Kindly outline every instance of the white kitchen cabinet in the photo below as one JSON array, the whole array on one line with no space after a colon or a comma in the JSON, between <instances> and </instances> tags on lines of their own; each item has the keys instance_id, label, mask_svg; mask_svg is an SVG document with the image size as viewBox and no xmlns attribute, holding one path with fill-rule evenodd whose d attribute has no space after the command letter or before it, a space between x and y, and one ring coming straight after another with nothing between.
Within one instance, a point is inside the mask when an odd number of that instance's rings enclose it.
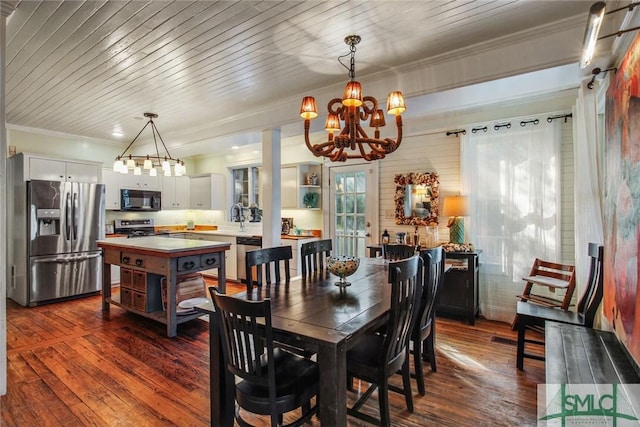
<instances>
[{"instance_id":1,"label":"white kitchen cabinet","mask_svg":"<svg viewBox=\"0 0 640 427\"><path fill-rule=\"evenodd\" d=\"M187 176L172 176L170 177L162 176L162 210L181 209L190 209L190 178Z\"/></svg>"},{"instance_id":2,"label":"white kitchen cabinet","mask_svg":"<svg viewBox=\"0 0 640 427\"><path fill-rule=\"evenodd\" d=\"M102 170L102 182L105 186L105 206L106 210L120 210L121 205L120 192L119 182L119 178L121 174L119 172L115 172L111 169L106 169L106 168Z\"/></svg>"},{"instance_id":3,"label":"white kitchen cabinet","mask_svg":"<svg viewBox=\"0 0 640 427\"><path fill-rule=\"evenodd\" d=\"M281 172L281 207L284 209L312 209L317 210L321 209L321 179L322 165L318 163L301 163L293 165L284 165ZM317 193L317 198L314 205L310 205L305 197L310 193ZM311 181L308 176L315 174L315 180Z\"/></svg>"},{"instance_id":4,"label":"white kitchen cabinet","mask_svg":"<svg viewBox=\"0 0 640 427\"><path fill-rule=\"evenodd\" d=\"M298 174L296 166L289 166L281 168L281 208L286 209L296 209L298 206L298 198L297 194L298 190L298 183L297 178Z\"/></svg>"},{"instance_id":5,"label":"white kitchen cabinet","mask_svg":"<svg viewBox=\"0 0 640 427\"><path fill-rule=\"evenodd\" d=\"M318 240L318 237L308 237L310 238L294 239L281 239L281 246L291 246L292 250L292 258L290 261L290 272L291 278L301 274L302 270L301 264L300 249L303 244L306 243Z\"/></svg>"},{"instance_id":6,"label":"white kitchen cabinet","mask_svg":"<svg viewBox=\"0 0 640 427\"><path fill-rule=\"evenodd\" d=\"M152 176L143 174L141 175L135 175L130 171L126 174L121 174L120 179L120 188L131 189L153 190L157 191L161 190L161 176Z\"/></svg>"},{"instance_id":7,"label":"white kitchen cabinet","mask_svg":"<svg viewBox=\"0 0 640 427\"><path fill-rule=\"evenodd\" d=\"M102 163L96 162L59 159L24 153L18 153L13 158L13 162L21 168L25 181L32 180L62 181L77 182L97 183L101 182Z\"/></svg>"},{"instance_id":8,"label":"white kitchen cabinet","mask_svg":"<svg viewBox=\"0 0 640 427\"><path fill-rule=\"evenodd\" d=\"M190 209L217 210L224 209L224 176L217 174L208 174L204 175L190 176Z\"/></svg>"}]
</instances>

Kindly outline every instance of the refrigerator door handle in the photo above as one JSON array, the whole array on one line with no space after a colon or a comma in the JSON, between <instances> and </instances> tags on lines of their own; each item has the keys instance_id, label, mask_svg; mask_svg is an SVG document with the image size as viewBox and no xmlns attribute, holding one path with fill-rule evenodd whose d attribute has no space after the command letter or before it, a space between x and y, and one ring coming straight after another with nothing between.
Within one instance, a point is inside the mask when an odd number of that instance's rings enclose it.
<instances>
[{"instance_id":1,"label":"refrigerator door handle","mask_svg":"<svg viewBox=\"0 0 640 427\"><path fill-rule=\"evenodd\" d=\"M72 224L73 236L73 240L77 240L78 238L78 193L73 192L72 216L73 220Z\"/></svg>"},{"instance_id":2,"label":"refrigerator door handle","mask_svg":"<svg viewBox=\"0 0 640 427\"><path fill-rule=\"evenodd\" d=\"M65 218L65 239L67 240L71 240L71 214L72 216L71 207L71 196L68 192L66 195Z\"/></svg>"},{"instance_id":3,"label":"refrigerator door handle","mask_svg":"<svg viewBox=\"0 0 640 427\"><path fill-rule=\"evenodd\" d=\"M42 263L49 263L54 262L60 264L68 264L74 262L80 262L92 259L101 257L101 252L97 252L92 254L79 256L66 257L60 257L56 255L49 257L40 257L33 259L33 264Z\"/></svg>"}]
</instances>

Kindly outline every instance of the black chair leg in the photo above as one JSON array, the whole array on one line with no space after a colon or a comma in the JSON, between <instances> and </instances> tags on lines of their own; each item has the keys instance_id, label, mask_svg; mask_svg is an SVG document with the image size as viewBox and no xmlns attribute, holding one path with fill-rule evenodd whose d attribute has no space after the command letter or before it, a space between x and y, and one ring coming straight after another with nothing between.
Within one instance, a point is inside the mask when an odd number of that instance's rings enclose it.
<instances>
[{"instance_id":1,"label":"black chair leg","mask_svg":"<svg viewBox=\"0 0 640 427\"><path fill-rule=\"evenodd\" d=\"M428 356L430 361L432 371L437 372L436 360L435 345L435 324L432 328L432 332L425 342L425 348L426 346L425 352Z\"/></svg>"},{"instance_id":2,"label":"black chair leg","mask_svg":"<svg viewBox=\"0 0 640 427\"><path fill-rule=\"evenodd\" d=\"M389 390L388 388L387 379L385 379L382 384L379 385L378 390L378 395L381 426L387 427L391 426L390 420L389 403L388 394Z\"/></svg>"},{"instance_id":3,"label":"black chair leg","mask_svg":"<svg viewBox=\"0 0 640 427\"><path fill-rule=\"evenodd\" d=\"M518 332L517 345L517 369L521 371L523 370L524 350L525 344L525 340L526 322L523 315L517 315L517 328Z\"/></svg>"},{"instance_id":4,"label":"black chair leg","mask_svg":"<svg viewBox=\"0 0 640 427\"><path fill-rule=\"evenodd\" d=\"M408 410L411 414L414 411L411 386L410 361L409 355L407 354L405 361L402 368L403 384L403 389Z\"/></svg>"},{"instance_id":5,"label":"black chair leg","mask_svg":"<svg viewBox=\"0 0 640 427\"><path fill-rule=\"evenodd\" d=\"M416 381L418 389L419 394L423 396L425 395L425 389L423 369L423 358L422 351L423 347L422 343L418 342L414 342L414 364Z\"/></svg>"}]
</instances>

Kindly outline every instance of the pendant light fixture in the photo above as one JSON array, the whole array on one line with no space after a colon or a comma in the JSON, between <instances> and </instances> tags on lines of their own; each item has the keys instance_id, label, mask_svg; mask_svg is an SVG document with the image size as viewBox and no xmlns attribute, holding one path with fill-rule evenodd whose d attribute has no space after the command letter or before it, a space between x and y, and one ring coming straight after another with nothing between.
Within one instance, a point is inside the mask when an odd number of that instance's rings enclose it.
<instances>
[{"instance_id":1,"label":"pendant light fixture","mask_svg":"<svg viewBox=\"0 0 640 427\"><path fill-rule=\"evenodd\" d=\"M345 38L345 43L350 46L350 53L338 58L339 63L349 70L350 81L346 85L342 98L333 98L328 105L328 114L325 124L325 129L328 133L328 141L312 145L309 138L310 120L319 116L315 98L311 96L304 96L299 115L304 119L305 141L308 148L316 157L323 156L328 158L332 161L343 161L360 158L369 161L381 159L393 152L400 146L402 138L402 120L401 115L406 109L404 98L402 92L396 91L390 93L387 102L387 113L395 115L397 134L396 140L389 138L380 138L379 128L385 126L385 118L382 110L378 108L378 100L371 96L363 96L360 82L355 80L355 58L356 46L362 39L357 35L350 35ZM369 126L375 129L374 137L370 139L359 122L370 120ZM350 55L350 62L349 67L342 63L341 59ZM341 122L345 124L341 129Z\"/></svg>"},{"instance_id":2,"label":"pendant light fixture","mask_svg":"<svg viewBox=\"0 0 640 427\"><path fill-rule=\"evenodd\" d=\"M625 6L609 11L605 12L606 4L605 2L600 1L595 3L590 7L588 20L583 40L583 47L581 59L579 64L581 68L586 68L591 62L595 53L597 41L603 39L615 36L619 37L623 34L640 29L640 26L619 30L613 33L599 37L599 32L604 19L606 15L622 11L632 12L634 8L640 4L640 2L632 2Z\"/></svg>"},{"instance_id":3,"label":"pendant light fixture","mask_svg":"<svg viewBox=\"0 0 640 427\"><path fill-rule=\"evenodd\" d=\"M172 176L172 167L174 176L181 176L186 174L186 168L183 161L172 158L153 120L159 116L154 113L143 113L149 120L127 147L125 149L122 154L116 157L113 167L114 171L127 174L130 169L133 170L134 175L142 175L142 170L148 170L150 176L157 176L157 172L156 168L161 168L163 176ZM150 124L155 147L155 154L139 155L135 155L131 153L127 153L137 139ZM160 140L165 154L161 155L158 144L158 139Z\"/></svg>"}]
</instances>

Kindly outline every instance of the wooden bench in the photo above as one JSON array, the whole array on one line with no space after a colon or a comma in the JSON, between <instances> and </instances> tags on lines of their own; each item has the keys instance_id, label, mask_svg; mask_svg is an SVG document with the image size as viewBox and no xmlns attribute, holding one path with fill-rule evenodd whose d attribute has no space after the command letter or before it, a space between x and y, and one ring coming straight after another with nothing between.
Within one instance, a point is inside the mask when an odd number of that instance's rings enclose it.
<instances>
[{"instance_id":1,"label":"wooden bench","mask_svg":"<svg viewBox=\"0 0 640 427\"><path fill-rule=\"evenodd\" d=\"M546 321L545 328L545 358L546 380L547 384L621 384L640 383L637 364L633 361L614 333L573 325Z\"/></svg>"}]
</instances>

